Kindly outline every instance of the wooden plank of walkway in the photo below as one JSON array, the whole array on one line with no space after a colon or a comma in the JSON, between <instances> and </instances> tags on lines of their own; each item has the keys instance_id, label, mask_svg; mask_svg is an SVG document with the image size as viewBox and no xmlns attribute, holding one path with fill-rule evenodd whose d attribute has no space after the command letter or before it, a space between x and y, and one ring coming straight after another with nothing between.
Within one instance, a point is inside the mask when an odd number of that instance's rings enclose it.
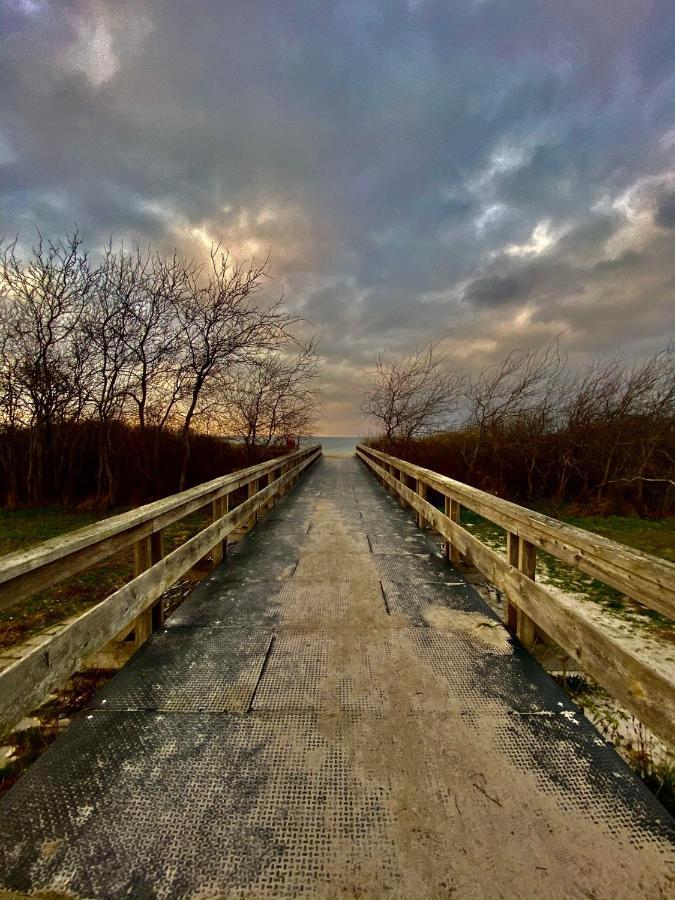
<instances>
[{"instance_id":1,"label":"wooden plank of walkway","mask_svg":"<svg viewBox=\"0 0 675 900\"><path fill-rule=\"evenodd\" d=\"M574 706L512 638L474 592L432 548L410 518L354 460L324 459L178 610L0 803L0 883L7 891L89 897L449 897L671 897L672 820Z\"/></svg>"}]
</instances>

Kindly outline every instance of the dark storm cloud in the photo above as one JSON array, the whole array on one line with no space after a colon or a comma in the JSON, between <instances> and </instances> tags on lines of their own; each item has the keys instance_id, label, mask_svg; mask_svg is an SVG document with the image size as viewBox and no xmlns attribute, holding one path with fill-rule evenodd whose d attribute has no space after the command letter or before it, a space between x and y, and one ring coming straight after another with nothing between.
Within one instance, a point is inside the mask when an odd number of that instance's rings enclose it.
<instances>
[{"instance_id":1,"label":"dark storm cloud","mask_svg":"<svg viewBox=\"0 0 675 900\"><path fill-rule=\"evenodd\" d=\"M660 198L658 202L654 218L657 225L666 228L675 228L675 191L671 191Z\"/></svg>"},{"instance_id":2,"label":"dark storm cloud","mask_svg":"<svg viewBox=\"0 0 675 900\"><path fill-rule=\"evenodd\" d=\"M339 416L377 351L401 352L430 337L451 334L474 365L483 354L546 338L546 331L565 330L577 353L596 351L600 333L641 350L662 342L672 325L668 311L675 265L668 241L674 223L675 77L671 66L675 13L671 2L514 0L510 3L382 0L229 3L162 0L51 2L44 0L0 0L0 233L27 233L34 222L47 234L77 224L91 243L110 236L204 253L210 240L221 237L238 253L272 253L276 291L283 282L286 297L323 332L327 378ZM622 307L618 320L608 298ZM636 327L630 309L643 315Z\"/></svg>"},{"instance_id":3,"label":"dark storm cloud","mask_svg":"<svg viewBox=\"0 0 675 900\"><path fill-rule=\"evenodd\" d=\"M532 275L528 278L526 273L511 273L504 275L492 275L483 277L474 281L466 293L465 298L474 305L489 307L496 307L516 301L525 300L531 293L536 282Z\"/></svg>"}]
</instances>

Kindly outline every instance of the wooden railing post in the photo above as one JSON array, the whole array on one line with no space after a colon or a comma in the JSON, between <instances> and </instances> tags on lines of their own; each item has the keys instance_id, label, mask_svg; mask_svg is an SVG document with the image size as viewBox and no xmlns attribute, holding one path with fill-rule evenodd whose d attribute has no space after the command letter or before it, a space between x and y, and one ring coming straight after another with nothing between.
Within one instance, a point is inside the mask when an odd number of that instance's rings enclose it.
<instances>
[{"instance_id":1,"label":"wooden railing post","mask_svg":"<svg viewBox=\"0 0 675 900\"><path fill-rule=\"evenodd\" d=\"M134 546L134 577L138 576L151 567L164 556L164 542L163 529L136 542ZM161 598L140 614L134 621L133 625L135 650L141 646L155 630L163 625L163 610Z\"/></svg>"},{"instance_id":2,"label":"wooden railing post","mask_svg":"<svg viewBox=\"0 0 675 900\"><path fill-rule=\"evenodd\" d=\"M535 581L536 571L536 546L513 533L507 532L507 555L509 564L516 567L528 578ZM533 646L535 639L535 622L507 597L506 602L506 623L509 630L516 634L521 643L529 649Z\"/></svg>"},{"instance_id":3,"label":"wooden railing post","mask_svg":"<svg viewBox=\"0 0 675 900\"><path fill-rule=\"evenodd\" d=\"M212 521L216 522L228 512L229 504L229 493L221 497L212 502ZM220 564L227 552L227 537L225 537L214 546L212 552L212 559L214 567Z\"/></svg>"},{"instance_id":4,"label":"wooden railing post","mask_svg":"<svg viewBox=\"0 0 675 900\"><path fill-rule=\"evenodd\" d=\"M402 484L407 486L407 476L398 468L398 479ZM399 503L402 508L405 509L407 505L405 500L403 496L399 492Z\"/></svg>"},{"instance_id":5,"label":"wooden railing post","mask_svg":"<svg viewBox=\"0 0 675 900\"><path fill-rule=\"evenodd\" d=\"M156 532L153 532L150 538L150 548L151 564L153 565L161 560L165 554L164 528ZM163 626L164 622L164 611L163 602L160 598L151 608L152 632Z\"/></svg>"},{"instance_id":6,"label":"wooden railing post","mask_svg":"<svg viewBox=\"0 0 675 900\"><path fill-rule=\"evenodd\" d=\"M444 511L446 516L456 523L460 524L461 506L459 502L445 495L444 500ZM459 550L452 542L449 538L446 538L445 547L445 554L451 565L456 566L460 564L461 560L461 555Z\"/></svg>"},{"instance_id":7,"label":"wooden railing post","mask_svg":"<svg viewBox=\"0 0 675 900\"><path fill-rule=\"evenodd\" d=\"M151 537L140 539L134 546L134 578L139 575L152 566L152 550ZM152 632L152 609L148 608L141 613L134 621L133 625L134 637L134 647L138 648L145 642Z\"/></svg>"},{"instance_id":8,"label":"wooden railing post","mask_svg":"<svg viewBox=\"0 0 675 900\"><path fill-rule=\"evenodd\" d=\"M164 625L164 611L161 597L145 610L111 640L88 659L87 665L96 668L114 668L123 664L150 636L155 631ZM141 574L164 557L164 530L162 529L134 543L134 578Z\"/></svg>"},{"instance_id":9,"label":"wooden railing post","mask_svg":"<svg viewBox=\"0 0 675 900\"><path fill-rule=\"evenodd\" d=\"M511 532L507 532L507 557L509 564L517 568L519 567L519 547L520 541L519 536ZM508 629L513 633L517 633L517 628L518 612L517 607L513 604L508 596L505 597L505 621Z\"/></svg>"},{"instance_id":10,"label":"wooden railing post","mask_svg":"<svg viewBox=\"0 0 675 900\"><path fill-rule=\"evenodd\" d=\"M270 485L275 479L275 473L276 472L272 471L267 474L266 479L266 487ZM270 498L264 506L265 513L267 513L273 508L274 504L274 498Z\"/></svg>"},{"instance_id":11,"label":"wooden railing post","mask_svg":"<svg viewBox=\"0 0 675 900\"><path fill-rule=\"evenodd\" d=\"M534 581L536 574L536 547L531 543L521 538L519 552L519 568L527 577ZM522 644L530 649L534 644L535 640L535 622L519 608L518 613L517 635Z\"/></svg>"},{"instance_id":12,"label":"wooden railing post","mask_svg":"<svg viewBox=\"0 0 675 900\"><path fill-rule=\"evenodd\" d=\"M421 479L417 479L416 486L416 493L423 499L427 498L426 497L427 486ZM422 513L418 511L417 516L417 524L418 528L423 529L425 526L425 519Z\"/></svg>"},{"instance_id":13,"label":"wooden railing post","mask_svg":"<svg viewBox=\"0 0 675 900\"><path fill-rule=\"evenodd\" d=\"M248 483L247 497L250 499L258 492L258 479L256 478ZM249 530L254 527L258 520L258 515L257 510L249 519L247 523L247 527Z\"/></svg>"}]
</instances>

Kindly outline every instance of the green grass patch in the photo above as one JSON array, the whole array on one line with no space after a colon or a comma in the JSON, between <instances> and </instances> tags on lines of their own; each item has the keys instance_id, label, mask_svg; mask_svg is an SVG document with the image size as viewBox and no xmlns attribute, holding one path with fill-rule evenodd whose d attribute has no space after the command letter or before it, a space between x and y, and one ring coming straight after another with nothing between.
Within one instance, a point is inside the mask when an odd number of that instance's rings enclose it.
<instances>
[{"instance_id":1,"label":"green grass patch","mask_svg":"<svg viewBox=\"0 0 675 900\"><path fill-rule=\"evenodd\" d=\"M27 548L50 539L101 520L102 516L93 512L81 512L56 506L46 506L23 509L0 510L0 555ZM124 512L121 508L115 512Z\"/></svg>"},{"instance_id":2,"label":"green grass patch","mask_svg":"<svg viewBox=\"0 0 675 900\"><path fill-rule=\"evenodd\" d=\"M78 574L7 609L0 611L0 650L8 648L73 615L79 614L102 600L121 587L133 577L133 548L128 548ZM101 520L100 514L49 506L37 508L0 511L0 554L28 548L47 540ZM169 552L182 544L210 522L210 513L205 510L196 512L168 527L165 532L165 550Z\"/></svg>"}]
</instances>

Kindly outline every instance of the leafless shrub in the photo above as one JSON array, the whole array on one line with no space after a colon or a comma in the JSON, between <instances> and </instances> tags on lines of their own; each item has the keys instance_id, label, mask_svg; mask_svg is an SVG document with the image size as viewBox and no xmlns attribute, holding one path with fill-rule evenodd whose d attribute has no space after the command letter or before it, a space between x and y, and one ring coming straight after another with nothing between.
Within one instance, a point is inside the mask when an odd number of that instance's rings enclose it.
<instances>
[{"instance_id":1,"label":"leafless shrub","mask_svg":"<svg viewBox=\"0 0 675 900\"><path fill-rule=\"evenodd\" d=\"M365 391L362 406L362 412L381 426L388 442L397 439L409 440L414 437L430 433L448 424L450 415L457 407L465 381L464 374L448 372L445 367L445 360L437 352L437 343L431 343L402 360L386 360L382 355L378 358L375 370Z\"/></svg>"},{"instance_id":2,"label":"leafless shrub","mask_svg":"<svg viewBox=\"0 0 675 900\"><path fill-rule=\"evenodd\" d=\"M594 362L579 371L571 368L557 340L538 350L510 352L503 360L464 382L465 410L460 426L415 442L415 446L396 445L394 449L418 463L499 494L523 501L543 499L581 504L586 511L633 511L643 515L664 515L675 507L675 383L672 346L631 366L619 356ZM391 437L384 431L382 446L391 446Z\"/></svg>"}]
</instances>

